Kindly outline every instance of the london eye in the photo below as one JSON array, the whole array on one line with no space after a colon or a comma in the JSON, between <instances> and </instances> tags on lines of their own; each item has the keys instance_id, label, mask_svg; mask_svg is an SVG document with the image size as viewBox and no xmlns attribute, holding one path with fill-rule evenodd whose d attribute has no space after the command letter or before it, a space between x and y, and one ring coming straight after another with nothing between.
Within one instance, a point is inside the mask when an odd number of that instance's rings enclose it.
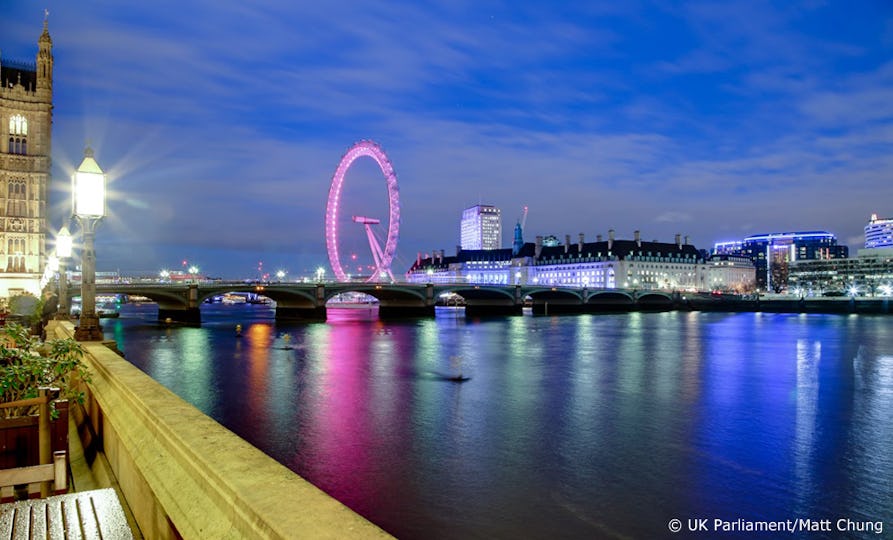
<instances>
[{"instance_id":1,"label":"london eye","mask_svg":"<svg viewBox=\"0 0 893 540\"><path fill-rule=\"evenodd\" d=\"M375 234L376 226L381 224L382 218L363 215L352 215L352 221L364 227L374 263L372 272L366 281L396 281L391 270L391 266L396 250L399 233L400 212L397 179L392 164L381 147L373 141L363 140L350 147L342 158L333 176L328 198L326 216L326 242L329 261L337 281L349 281L349 276L342 264L340 253L340 224L345 175L356 159L364 156L372 158L377 164L386 181L388 198L387 236L383 248Z\"/></svg>"}]
</instances>

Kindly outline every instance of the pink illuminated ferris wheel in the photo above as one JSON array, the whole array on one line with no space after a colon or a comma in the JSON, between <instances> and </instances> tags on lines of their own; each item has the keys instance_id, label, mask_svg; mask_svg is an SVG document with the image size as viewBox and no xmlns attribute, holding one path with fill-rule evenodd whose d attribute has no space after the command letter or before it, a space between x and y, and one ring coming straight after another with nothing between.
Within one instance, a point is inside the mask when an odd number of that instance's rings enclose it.
<instances>
[{"instance_id":1,"label":"pink illuminated ferris wheel","mask_svg":"<svg viewBox=\"0 0 893 540\"><path fill-rule=\"evenodd\" d=\"M380 224L380 219L363 216L352 216L353 222L364 225L375 264L375 270L367 281L382 281L386 276L392 281L396 281L391 270L391 266L398 242L400 212L397 179L392 165L382 148L376 142L363 140L357 143L344 154L333 176L328 199L326 215L326 240L328 256L336 279L340 281L349 281L342 266L338 250L339 237L338 218L345 174L355 160L360 157L367 156L375 160L384 176L387 184L389 204L389 212L387 228L387 238L383 249L374 235L372 226Z\"/></svg>"}]
</instances>

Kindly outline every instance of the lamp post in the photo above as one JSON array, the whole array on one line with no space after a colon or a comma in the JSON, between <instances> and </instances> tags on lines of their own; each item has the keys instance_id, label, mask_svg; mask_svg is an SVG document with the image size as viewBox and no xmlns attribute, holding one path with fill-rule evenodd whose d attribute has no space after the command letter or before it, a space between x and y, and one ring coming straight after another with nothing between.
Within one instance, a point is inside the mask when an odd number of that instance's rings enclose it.
<instances>
[{"instance_id":1,"label":"lamp post","mask_svg":"<svg viewBox=\"0 0 893 540\"><path fill-rule=\"evenodd\" d=\"M72 178L73 214L80 224L83 236L82 272L81 293L82 303L79 323L75 331L75 339L81 341L96 341L104 338L95 307L95 253L94 249L95 229L106 213L105 175L95 160L93 150L88 146L85 150L83 160Z\"/></svg>"},{"instance_id":2,"label":"lamp post","mask_svg":"<svg viewBox=\"0 0 893 540\"><path fill-rule=\"evenodd\" d=\"M63 226L57 236L56 243L56 255L58 259L59 269L59 292L58 309L55 318L62 320L68 320L70 312L68 294L67 272L66 265L66 259L70 257L72 253L72 238L67 226Z\"/></svg>"}]
</instances>

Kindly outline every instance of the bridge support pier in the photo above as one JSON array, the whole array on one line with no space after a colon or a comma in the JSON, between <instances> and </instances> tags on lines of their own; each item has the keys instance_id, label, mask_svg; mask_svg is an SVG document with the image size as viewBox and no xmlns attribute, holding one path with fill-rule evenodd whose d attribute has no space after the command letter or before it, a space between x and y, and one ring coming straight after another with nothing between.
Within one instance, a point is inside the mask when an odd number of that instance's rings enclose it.
<instances>
[{"instance_id":1,"label":"bridge support pier","mask_svg":"<svg viewBox=\"0 0 893 540\"><path fill-rule=\"evenodd\" d=\"M275 313L275 319L278 321L327 321L327 312L325 306L313 307L289 307L277 306Z\"/></svg>"},{"instance_id":2,"label":"bridge support pier","mask_svg":"<svg viewBox=\"0 0 893 540\"><path fill-rule=\"evenodd\" d=\"M197 325L201 325L201 313L199 307L181 308L165 308L159 307L158 314L158 320L161 322L165 322L170 321L184 324Z\"/></svg>"}]
</instances>

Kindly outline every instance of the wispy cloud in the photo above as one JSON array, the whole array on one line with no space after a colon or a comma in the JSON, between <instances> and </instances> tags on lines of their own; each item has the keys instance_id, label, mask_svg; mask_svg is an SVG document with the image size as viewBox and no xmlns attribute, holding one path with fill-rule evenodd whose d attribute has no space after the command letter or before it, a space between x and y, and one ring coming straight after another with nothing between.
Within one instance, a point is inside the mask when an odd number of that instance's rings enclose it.
<instances>
[{"instance_id":1,"label":"wispy cloud","mask_svg":"<svg viewBox=\"0 0 893 540\"><path fill-rule=\"evenodd\" d=\"M78 4L49 0L56 61L53 152L56 182L64 184L88 137L114 178L112 212L99 238L103 261L118 267L154 268L160 259L176 260L181 252L202 252L223 267L238 259L243 268L261 253L299 268L324 263L323 214L331 176L343 152L356 140L373 137L384 145L398 170L403 210L400 250L403 258L456 244L461 208L482 201L502 206L508 230L524 205L529 205L528 234L602 233L614 227L622 237L639 228L649 238L671 239L674 232L688 233L701 248L719 239L773 229L826 228L848 240L858 237L868 213L893 198L893 108L890 28L893 8L769 2L689 3L657 7L636 3L596 2L555 6L532 2L366 3L159 1L123 7L109 0ZM18 22L0 47L34 52L42 13L25 0L13 0L10 16ZM346 184L356 211L382 212L383 184L370 167L357 166ZM60 222L65 213L65 187L52 187L51 222ZM850 25L836 25L846 10Z\"/></svg>"}]
</instances>

